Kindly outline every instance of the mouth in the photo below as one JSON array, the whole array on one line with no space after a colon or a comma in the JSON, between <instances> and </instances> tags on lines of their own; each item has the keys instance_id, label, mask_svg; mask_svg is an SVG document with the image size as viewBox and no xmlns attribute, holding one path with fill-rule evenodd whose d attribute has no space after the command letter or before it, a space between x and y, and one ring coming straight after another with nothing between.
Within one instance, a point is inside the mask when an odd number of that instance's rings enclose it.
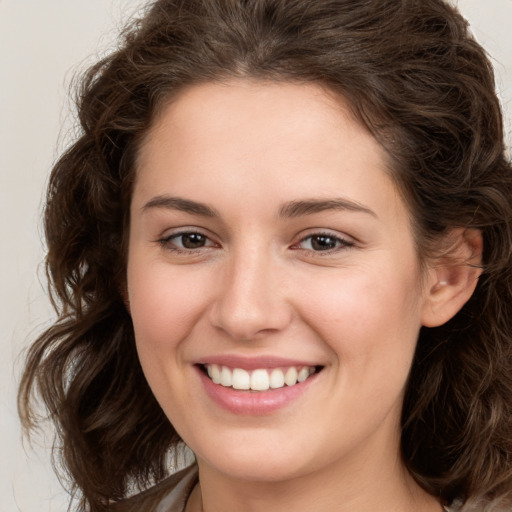
<instances>
[{"instance_id":1,"label":"mouth","mask_svg":"<svg viewBox=\"0 0 512 512\"><path fill-rule=\"evenodd\" d=\"M214 383L223 387L241 391L266 392L266 391L292 387L307 380L313 375L320 372L323 366L294 366L271 368L258 368L251 370L215 364L203 364L198 366L204 374Z\"/></svg>"}]
</instances>

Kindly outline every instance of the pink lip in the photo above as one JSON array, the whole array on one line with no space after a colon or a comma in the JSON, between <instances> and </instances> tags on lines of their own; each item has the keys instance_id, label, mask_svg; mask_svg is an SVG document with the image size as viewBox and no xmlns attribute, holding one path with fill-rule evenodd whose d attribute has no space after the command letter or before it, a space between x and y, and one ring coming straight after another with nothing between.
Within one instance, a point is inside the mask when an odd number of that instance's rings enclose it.
<instances>
[{"instance_id":1,"label":"pink lip","mask_svg":"<svg viewBox=\"0 0 512 512\"><path fill-rule=\"evenodd\" d=\"M241 368L249 371L262 368L279 368L295 366L296 367L313 367L318 365L318 363L314 363L291 359L274 356L268 356L246 357L235 355L216 355L218 356L206 357L195 363L202 365L211 364L216 364L222 366L226 366L230 368Z\"/></svg>"},{"instance_id":2,"label":"pink lip","mask_svg":"<svg viewBox=\"0 0 512 512\"><path fill-rule=\"evenodd\" d=\"M250 415L259 416L268 415L287 406L301 397L304 393L316 379L319 374L314 374L304 381L293 386L287 386L280 388L261 392L257 391L246 391L236 390L213 383L211 379L207 376L199 366L196 366L197 372L207 395L220 407L232 413L240 415ZM280 364L276 362L274 367L285 366L294 366L288 362L285 364ZM261 360L258 366L252 368L268 368L273 366L261 365ZM240 368L245 366L239 366L238 363L233 367Z\"/></svg>"}]
</instances>

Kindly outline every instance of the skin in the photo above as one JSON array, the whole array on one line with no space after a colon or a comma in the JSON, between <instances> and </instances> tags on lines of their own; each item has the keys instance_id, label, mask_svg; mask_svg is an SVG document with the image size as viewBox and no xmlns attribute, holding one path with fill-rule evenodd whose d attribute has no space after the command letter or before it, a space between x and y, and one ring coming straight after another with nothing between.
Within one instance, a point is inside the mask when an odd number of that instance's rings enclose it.
<instances>
[{"instance_id":1,"label":"skin","mask_svg":"<svg viewBox=\"0 0 512 512\"><path fill-rule=\"evenodd\" d=\"M198 85L186 90L161 110L140 151L132 203L127 274L128 298L140 360L150 386L170 421L198 458L200 481L187 505L187 511L306 511L439 512L440 504L415 484L400 459L400 416L405 387L421 325L440 325L459 309L474 288L475 274L447 265L420 267L407 208L390 176L384 152L372 136L353 119L343 101L316 85L236 81ZM251 357L261 355L300 359L324 367L299 398L269 415L237 415L218 406L206 394L195 364L201 358L227 354ZM350 208L327 208L317 212L283 216L283 207L297 201L335 200L349 201ZM479 237L455 231L452 235L462 257L479 251ZM213 217L200 210L183 211L183 203L169 201L169 196L209 206ZM203 234L204 245L192 250L182 246L192 240L182 232ZM318 250L318 235L329 235L329 251Z\"/></svg>"}]
</instances>

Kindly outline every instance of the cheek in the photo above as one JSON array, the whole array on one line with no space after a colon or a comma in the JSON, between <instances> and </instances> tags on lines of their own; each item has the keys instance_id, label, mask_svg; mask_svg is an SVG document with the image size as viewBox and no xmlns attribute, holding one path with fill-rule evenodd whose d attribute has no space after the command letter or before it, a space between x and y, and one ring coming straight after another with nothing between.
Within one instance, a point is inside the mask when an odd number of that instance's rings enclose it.
<instances>
[{"instance_id":1,"label":"cheek","mask_svg":"<svg viewBox=\"0 0 512 512\"><path fill-rule=\"evenodd\" d=\"M414 265L404 273L404 268L390 261L388 265L383 264L373 268L341 269L327 278L324 282L317 280L303 287L307 292L309 306L304 311L304 316L336 354L339 363L354 362L355 371L360 371L362 366L370 364L378 366L385 353L387 359L408 365L412 357L421 323L420 307L421 301L421 291L419 287L419 271Z\"/></svg>"},{"instance_id":2,"label":"cheek","mask_svg":"<svg viewBox=\"0 0 512 512\"><path fill-rule=\"evenodd\" d=\"M168 264L157 262L140 262L134 257L128 267L128 291L130 302L131 314L134 326L135 336L141 359L167 359L175 355L176 350L180 343L191 331L206 307L207 300L205 292L204 276L178 268L172 271Z\"/></svg>"},{"instance_id":3,"label":"cheek","mask_svg":"<svg viewBox=\"0 0 512 512\"><path fill-rule=\"evenodd\" d=\"M186 365L186 341L193 337L200 317L203 313L206 301L204 276L196 276L182 268L173 270L164 262L146 261L143 257L139 260L134 254L128 266L128 291L137 351L144 374L157 400L161 405L168 418L173 418L173 426L178 429L182 420L175 422L176 418L186 418L190 410L189 404L195 400L184 380L180 377Z\"/></svg>"}]
</instances>

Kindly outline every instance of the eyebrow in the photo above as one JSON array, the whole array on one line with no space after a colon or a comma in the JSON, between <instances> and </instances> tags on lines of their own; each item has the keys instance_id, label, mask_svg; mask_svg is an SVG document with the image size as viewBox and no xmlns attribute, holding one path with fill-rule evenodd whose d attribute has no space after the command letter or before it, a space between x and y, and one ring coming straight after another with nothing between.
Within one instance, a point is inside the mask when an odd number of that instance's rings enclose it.
<instances>
[{"instance_id":1,"label":"eyebrow","mask_svg":"<svg viewBox=\"0 0 512 512\"><path fill-rule=\"evenodd\" d=\"M195 215L206 217L220 217L219 213L212 207L205 204L178 197L174 197L166 195L154 197L143 206L141 210L146 211L155 208L171 209L181 211Z\"/></svg>"},{"instance_id":2,"label":"eyebrow","mask_svg":"<svg viewBox=\"0 0 512 512\"><path fill-rule=\"evenodd\" d=\"M292 201L283 205L279 210L279 217L284 218L292 218L314 214L329 210L339 210L360 212L376 217L378 216L372 210L357 202L342 198L335 198L333 199L312 199ZM181 211L195 215L212 218L216 218L221 216L216 209L206 204L178 197L162 195L153 198L142 207L143 212L154 208L171 209Z\"/></svg>"},{"instance_id":3,"label":"eyebrow","mask_svg":"<svg viewBox=\"0 0 512 512\"><path fill-rule=\"evenodd\" d=\"M279 211L279 216L291 218L310 215L328 210L345 210L364 213L377 218L376 212L357 202L343 198L335 198L333 199L312 199L296 201L293 201L282 206Z\"/></svg>"}]
</instances>

